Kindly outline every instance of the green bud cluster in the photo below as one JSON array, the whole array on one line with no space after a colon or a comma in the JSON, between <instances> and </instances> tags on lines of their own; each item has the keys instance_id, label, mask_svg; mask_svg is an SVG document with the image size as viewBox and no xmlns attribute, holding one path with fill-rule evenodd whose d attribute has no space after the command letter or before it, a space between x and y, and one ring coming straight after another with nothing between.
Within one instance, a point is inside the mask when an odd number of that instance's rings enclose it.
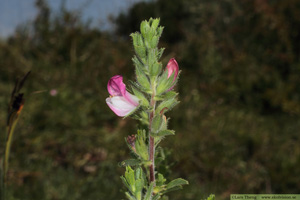
<instances>
[{"instance_id":1,"label":"green bud cluster","mask_svg":"<svg viewBox=\"0 0 300 200\"><path fill-rule=\"evenodd\" d=\"M151 151L153 158L155 148L161 140L170 135L175 135L175 131L168 129L168 119L164 114L180 102L177 101L177 93L171 90L177 81L178 75L174 81L175 73L168 77L168 71L162 69L162 65L159 61L165 48L158 48L158 43L163 31L163 27L159 25L160 19L151 19L148 21L142 21L139 32L131 34L136 55L132 59L135 67L136 81L132 83L132 92L139 100L139 109L134 113L133 118L137 119L145 126L149 127L147 131L142 129L137 131L137 134L130 136L126 139L127 144L134 158L121 162L120 165L126 167L125 176L121 177L128 190L126 197L130 200L155 200L159 199L166 193L180 188L185 184L189 183L182 179L176 179L168 183L163 175L159 173L153 173L154 169L154 158L151 159ZM151 165L153 170L151 179Z\"/></svg>"}]
</instances>

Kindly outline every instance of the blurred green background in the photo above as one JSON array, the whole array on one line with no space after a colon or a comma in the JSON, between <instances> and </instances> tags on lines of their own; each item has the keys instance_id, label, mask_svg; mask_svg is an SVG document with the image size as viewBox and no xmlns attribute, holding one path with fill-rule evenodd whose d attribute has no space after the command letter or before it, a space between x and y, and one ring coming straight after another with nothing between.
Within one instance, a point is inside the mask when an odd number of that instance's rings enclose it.
<instances>
[{"instance_id":1,"label":"blurred green background","mask_svg":"<svg viewBox=\"0 0 300 200\"><path fill-rule=\"evenodd\" d=\"M23 89L26 100L22 115L16 130L11 153L9 176L9 193L11 199L28 200L107 200L124 199L123 188L120 178L125 169L118 167L118 162L130 157L123 137L136 133L137 123L131 119L123 120L114 115L104 101L108 94L106 87L108 79L113 75L122 74L127 85L134 79L134 69L131 59L134 53L129 34L139 30L140 21L153 17L161 17L161 23L165 28L160 45L166 48L162 61L165 65L171 57L175 57L182 71L178 87L180 104L169 113L170 127L176 131L176 135L168 138L161 144L165 148L169 167L167 171L169 181L180 176L191 183L182 190L171 193L168 197L173 200L197 200L206 197L211 193L215 193L218 200L228 199L231 193L268 193L287 194L300 192L300 53L300 0L283 1L273 0L174 0L170 1L162 0L138 3L131 7L129 11L114 18L115 31L107 32L91 27L88 21L84 21L78 13L63 8L57 13L53 13L46 1L36 0L38 14L33 22L19 27L9 38L0 40L0 138L0 155L3 155L7 108L11 91L18 76L23 76L28 70L32 72Z\"/></svg>"}]
</instances>

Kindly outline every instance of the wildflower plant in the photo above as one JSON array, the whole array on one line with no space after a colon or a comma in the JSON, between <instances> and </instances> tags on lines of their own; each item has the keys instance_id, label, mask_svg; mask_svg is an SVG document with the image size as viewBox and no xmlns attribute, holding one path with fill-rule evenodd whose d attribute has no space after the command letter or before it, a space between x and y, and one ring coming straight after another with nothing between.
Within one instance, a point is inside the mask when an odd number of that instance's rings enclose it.
<instances>
[{"instance_id":1,"label":"wildflower plant","mask_svg":"<svg viewBox=\"0 0 300 200\"><path fill-rule=\"evenodd\" d=\"M7 132L5 141L5 149L3 157L3 160L0 169L0 181L1 179L0 186L0 200L4 200L7 199L6 196L7 174L9 167L9 161L11 146L13 138L15 128L24 105L25 100L24 99L24 94L19 92L23 86L25 81L31 72L29 71L21 80L17 79L15 86L12 92L11 97L10 103L8 108L7 119Z\"/></svg>"},{"instance_id":2,"label":"wildflower plant","mask_svg":"<svg viewBox=\"0 0 300 200\"><path fill-rule=\"evenodd\" d=\"M137 130L136 134L127 137L126 142L134 158L121 162L120 165L126 167L125 175L121 177L122 180L127 189L126 196L129 200L157 200L162 198L168 192L181 188L184 185L189 183L185 180L180 178L167 182L165 176L155 170L155 158L157 158L159 153L155 151L159 144L166 136L175 135L175 130L168 130L168 118L164 115L179 103L177 99L177 94L173 89L178 80L179 74L179 66L174 58L170 59L165 69L159 60L163 54L164 48L158 48L158 43L163 31L163 27L159 25L160 19L151 19L148 21L142 21L139 32L131 34L136 55L132 58L135 68L136 81L131 82L131 93L126 90L126 86L123 82L123 77L119 75L112 77L109 81L107 86L110 97L106 99L106 102L113 112L120 117L126 117L130 116L140 121L142 129Z\"/></svg>"}]
</instances>

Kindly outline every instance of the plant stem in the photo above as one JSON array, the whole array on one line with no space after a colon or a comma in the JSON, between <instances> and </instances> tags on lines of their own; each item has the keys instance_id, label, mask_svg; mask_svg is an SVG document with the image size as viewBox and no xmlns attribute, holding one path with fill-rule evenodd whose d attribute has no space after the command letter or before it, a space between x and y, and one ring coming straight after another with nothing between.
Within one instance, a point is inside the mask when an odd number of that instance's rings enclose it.
<instances>
[{"instance_id":1,"label":"plant stem","mask_svg":"<svg viewBox=\"0 0 300 200\"><path fill-rule=\"evenodd\" d=\"M154 137L151 136L151 132L152 122L155 112L155 108L156 102L154 99L155 93L155 91L154 91L151 97L151 102L150 102L152 109L153 109L149 115L149 159L151 162L151 164L149 168L150 170L150 182L154 182L154 187L155 185L155 157L154 159L155 151L155 142Z\"/></svg>"},{"instance_id":2,"label":"plant stem","mask_svg":"<svg viewBox=\"0 0 300 200\"><path fill-rule=\"evenodd\" d=\"M11 125L10 123L7 128L7 133L5 143L5 149L3 161L3 164L1 172L1 193L0 200L5 200L6 198L6 191L7 173L9 165L9 158L11 146L13 135L16 125L18 121L19 115L21 110L17 112L16 117L13 121Z\"/></svg>"}]
</instances>

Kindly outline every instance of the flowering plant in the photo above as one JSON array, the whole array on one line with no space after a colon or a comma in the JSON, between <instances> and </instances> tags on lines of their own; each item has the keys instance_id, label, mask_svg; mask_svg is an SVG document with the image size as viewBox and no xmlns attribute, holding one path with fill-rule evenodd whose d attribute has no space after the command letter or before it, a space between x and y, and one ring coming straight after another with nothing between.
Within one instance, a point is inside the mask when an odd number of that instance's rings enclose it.
<instances>
[{"instance_id":1,"label":"flowering plant","mask_svg":"<svg viewBox=\"0 0 300 200\"><path fill-rule=\"evenodd\" d=\"M172 90L177 82L179 74L179 66L174 58L171 58L164 70L159 60L163 53L164 49L157 47L163 28L159 23L160 19L151 19L141 23L140 32L131 34L136 55L132 58L135 66L136 81L132 83L131 87L133 95L126 90L126 86L123 82L123 77L119 75L112 77L109 81L107 87L110 97L106 99L106 103L116 115L123 117L131 116L141 122L148 130L143 129L137 130L137 134L129 136L125 139L129 148L135 157L124 161L120 164L126 168L125 175L121 177L122 180L127 189L126 196L129 200L157 200L162 198L167 192L182 188L182 185L189 184L186 180L179 178L167 183L164 175L155 170L155 158L158 154L155 150L161 140L170 135L174 135L175 131L169 130L167 126L168 120L164 113L170 110L179 103L176 98L178 94Z\"/></svg>"}]
</instances>

